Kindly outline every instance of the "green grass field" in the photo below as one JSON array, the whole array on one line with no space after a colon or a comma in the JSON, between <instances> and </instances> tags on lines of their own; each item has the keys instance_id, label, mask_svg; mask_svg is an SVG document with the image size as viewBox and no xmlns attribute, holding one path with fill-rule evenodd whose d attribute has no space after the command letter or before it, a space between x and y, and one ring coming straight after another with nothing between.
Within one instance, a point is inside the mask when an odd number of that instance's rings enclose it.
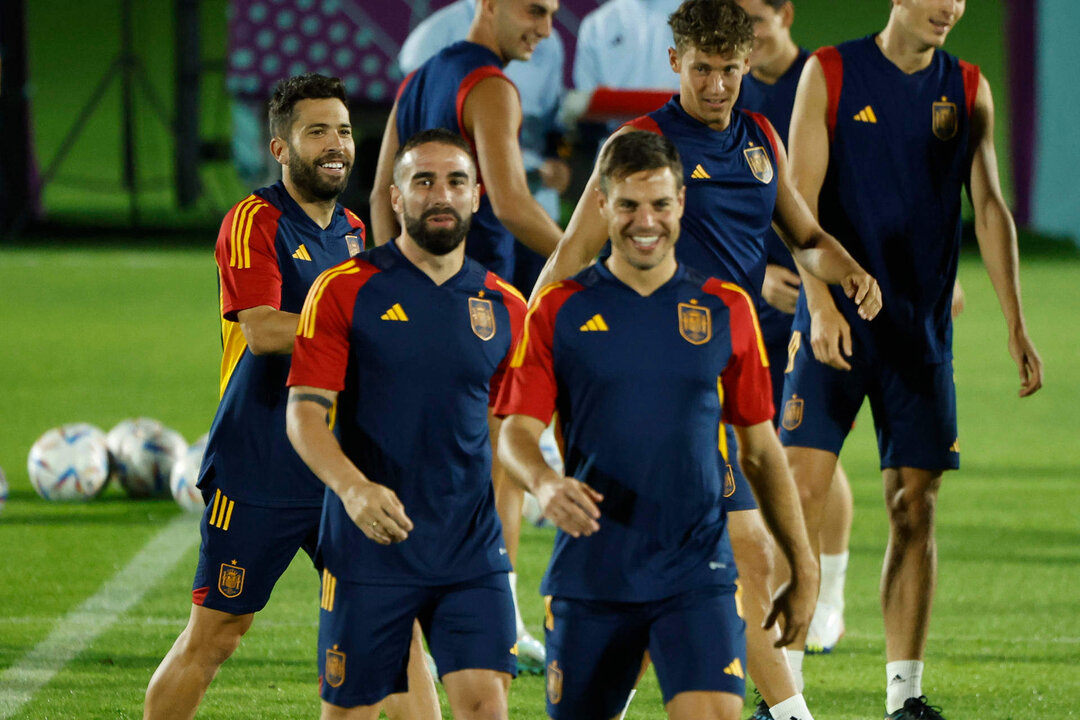
<instances>
[{"instance_id":1,"label":"green grass field","mask_svg":"<svg viewBox=\"0 0 1080 720\"><path fill-rule=\"evenodd\" d=\"M137 246L93 248L56 242L0 250L0 388L0 460L12 489L0 525L0 718L138 718L146 682L187 618L198 528L168 501L128 501L116 487L91 504L50 504L36 497L24 470L27 451L39 433L62 422L87 421L106 429L125 417L143 414L159 418L192 440L207 430L215 407L219 352L215 271L208 238L204 247L153 249L149 238ZM956 333L963 470L947 476L939 509L940 579L923 688L951 717L990 720L1074 717L1080 692L1080 609L1075 588L1080 578L1080 504L1077 500L1080 362L1077 322L1070 315L1080 304L1080 262L1069 256L1037 256L1025 260L1023 275L1030 330L1047 363L1046 388L1034 398L1018 401L1016 371L1005 351L1005 331L991 288L975 257L965 257L960 270L969 301ZM806 659L807 698L817 718L881 718L883 703L883 644L876 589L886 530L871 430L868 418L861 420L844 456L854 486L856 509L847 595L847 636L833 655ZM199 717L317 718L315 651L318 580L305 559L293 562L270 604L210 689ZM542 604L534 593L551 545L551 531L525 530L519 565L527 622L540 637ZM179 561L151 559L150 568L127 569L143 547L172 522L184 523ZM525 676L512 685L511 718L543 718L543 679ZM662 718L658 687L651 673L632 707L630 718ZM103 593L109 603L82 603ZM117 581L131 597L116 597Z\"/></svg>"}]
</instances>

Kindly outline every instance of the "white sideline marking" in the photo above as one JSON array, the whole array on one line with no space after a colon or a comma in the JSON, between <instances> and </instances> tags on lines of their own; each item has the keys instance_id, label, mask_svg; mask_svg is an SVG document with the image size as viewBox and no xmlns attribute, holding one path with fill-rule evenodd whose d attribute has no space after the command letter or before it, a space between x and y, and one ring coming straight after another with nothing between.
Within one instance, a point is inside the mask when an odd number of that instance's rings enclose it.
<instances>
[{"instance_id":1,"label":"white sideline marking","mask_svg":"<svg viewBox=\"0 0 1080 720\"><path fill-rule=\"evenodd\" d=\"M148 542L127 565L104 583L97 593L87 599L58 622L50 634L16 663L0 674L0 720L11 717L32 699L39 689L46 685L67 664L141 599L144 594L179 561L185 552L198 542L200 536L196 528L196 518L185 514L178 516Z\"/></svg>"}]
</instances>

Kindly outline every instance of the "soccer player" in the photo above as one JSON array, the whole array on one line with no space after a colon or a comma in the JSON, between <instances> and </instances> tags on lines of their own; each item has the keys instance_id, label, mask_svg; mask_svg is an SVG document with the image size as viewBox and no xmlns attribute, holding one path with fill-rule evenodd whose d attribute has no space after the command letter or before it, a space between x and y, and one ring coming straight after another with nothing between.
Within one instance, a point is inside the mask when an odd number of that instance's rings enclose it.
<instances>
[{"instance_id":1,"label":"soccer player","mask_svg":"<svg viewBox=\"0 0 1080 720\"><path fill-rule=\"evenodd\" d=\"M511 60L528 61L539 43L549 36L559 0L478 0L467 38L440 51L404 81L385 128L371 198L372 226L376 244L384 243L396 234L399 225L390 203L393 163L401 139L426 129L441 127L460 133L474 149L482 185L481 205L473 219L465 247L466 254L503 278L514 278L514 238L545 258L553 251L562 231L530 194L518 138L523 115L517 90L501 70ZM516 563L523 493L517 485L504 479L497 466L495 473L497 507L504 529L511 563ZM540 651L540 644L523 635L522 652ZM543 657L537 657L538 667L543 665Z\"/></svg>"},{"instance_id":2,"label":"soccer player","mask_svg":"<svg viewBox=\"0 0 1080 720\"><path fill-rule=\"evenodd\" d=\"M751 72L744 77L737 106L762 114L768 118L786 145L791 115L800 74L810 53L796 44L790 34L795 12L793 0L737 0L750 17L754 30L754 47L749 58ZM843 634L844 585L848 558L848 546L853 511L851 490L846 475L838 461L823 513L819 558L821 579L818 603L807 635L806 652L830 652ZM799 291L800 281L794 259L781 239L771 229L766 233L765 246L768 259L762 291L763 303L759 305L759 319L769 356L775 408L780 409L792 320ZM789 650L788 657L798 682L801 670L801 653ZM778 415L773 422L780 425ZM759 714L768 709L759 707Z\"/></svg>"},{"instance_id":3,"label":"soccer player","mask_svg":"<svg viewBox=\"0 0 1080 720\"><path fill-rule=\"evenodd\" d=\"M703 276L675 259L686 193L678 153L669 139L649 132L630 132L608 142L600 158L600 206L611 241L611 256L570 279L546 286L535 299L496 410L505 420L499 450L511 475L538 496L545 513L560 529L542 590L547 594L547 710L552 719L607 720L620 714L648 649L655 665L669 718L711 720L739 718L744 690L745 641L723 495L733 481L724 425L734 425L742 461L792 572L792 582L779 594L768 614L768 626L782 615L789 635L809 620L816 592L816 569L780 446L772 427L768 369L751 295L734 284ZM572 478L547 467L539 447L540 434L557 409Z\"/></svg>"},{"instance_id":4,"label":"soccer player","mask_svg":"<svg viewBox=\"0 0 1080 720\"><path fill-rule=\"evenodd\" d=\"M888 24L880 33L817 51L807 62L800 81L791 127L792 167L800 190L822 221L881 282L886 310L870 325L854 315L847 304L806 275L793 327L791 370L785 382L781 437L800 492L812 542L821 523L822 505L837 456L863 397L869 397L877 433L890 531L881 581L887 660L886 712L891 719L942 718L939 709L928 706L920 682L936 573L934 510L944 471L959 467L952 357L950 307L958 263L963 185L969 186L979 247L1008 326L1008 349L1019 370L1021 398L1042 387L1042 363L1028 335L1021 305L1015 225L1000 193L993 139L993 106L990 86L977 68L942 51L946 37L965 11L963 0L892 0Z\"/></svg>"},{"instance_id":5,"label":"soccer player","mask_svg":"<svg viewBox=\"0 0 1080 720\"><path fill-rule=\"evenodd\" d=\"M675 251L679 261L746 289L756 303L762 285L766 260L763 236L774 222L801 264L827 281L841 284L862 317L873 318L882 300L875 281L817 224L788 177L785 150L767 118L733 109L753 43L753 29L747 14L732 0L686 0L670 18L675 47L669 50L670 65L680 78L680 94L659 110L631 122L618 133L644 129L671 138L683 158L688 210L682 222L686 235ZM783 652L774 646L779 632L760 628L770 605L771 539L753 495L736 462L734 490L724 501L729 513L729 532L746 595L744 605L748 618L747 647L750 675L777 717L810 717ZM545 283L569 276L590 262L605 242L607 232L599 209L598 180L595 171L557 250L540 278ZM734 448L736 439L729 427L726 441Z\"/></svg>"},{"instance_id":6,"label":"soccer player","mask_svg":"<svg viewBox=\"0 0 1080 720\"><path fill-rule=\"evenodd\" d=\"M285 432L286 383L299 315L308 289L320 272L361 251L366 231L360 219L335 201L345 187L354 159L354 143L345 93L340 80L309 73L280 82L270 101L271 152L282 168L282 180L245 198L225 216L217 242L222 328L221 400L211 429L199 481L207 506L201 525L202 538L189 622L155 672L146 691L145 718L191 718L220 666L231 656L299 548L313 556L324 488L288 444ZM413 697L391 699L387 709L397 718L440 718L439 706L417 636L412 655Z\"/></svg>"},{"instance_id":7,"label":"soccer player","mask_svg":"<svg viewBox=\"0 0 1080 720\"><path fill-rule=\"evenodd\" d=\"M507 690L516 668L514 610L507 574L510 568L496 511L491 476L490 410L523 323L526 303L513 287L465 255L463 243L481 195L469 144L446 129L433 129L408 138L396 154L391 199L403 231L397 239L322 273L310 291L300 321L289 384L288 435L298 453L327 487L318 549L325 564L319 632L322 718L377 719L380 700L406 688L405 657L414 620L421 622L456 719L507 718ZM341 444L327 426L328 414L336 420Z\"/></svg>"}]
</instances>

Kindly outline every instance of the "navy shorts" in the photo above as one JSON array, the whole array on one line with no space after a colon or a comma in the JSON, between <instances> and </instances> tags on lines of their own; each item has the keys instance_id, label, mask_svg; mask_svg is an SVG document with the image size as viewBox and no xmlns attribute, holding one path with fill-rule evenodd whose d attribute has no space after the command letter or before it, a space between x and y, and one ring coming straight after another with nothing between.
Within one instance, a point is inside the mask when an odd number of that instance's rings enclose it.
<instances>
[{"instance_id":1,"label":"navy shorts","mask_svg":"<svg viewBox=\"0 0 1080 720\"><path fill-rule=\"evenodd\" d=\"M751 487L742 470L738 460L737 440L733 426L725 423L725 432L728 450L727 455L731 474L725 478L723 501L725 509L727 512L757 509L758 505Z\"/></svg>"},{"instance_id":2,"label":"navy shorts","mask_svg":"<svg viewBox=\"0 0 1080 720\"><path fill-rule=\"evenodd\" d=\"M728 692L743 697L745 690L745 625L738 606L736 586L709 586L654 602L626 603L548 597L548 612L545 626L547 662L546 677L548 715L556 720L609 720L622 710L640 671L645 650L649 651L666 704L678 694L690 691Z\"/></svg>"},{"instance_id":3,"label":"navy shorts","mask_svg":"<svg viewBox=\"0 0 1080 720\"><path fill-rule=\"evenodd\" d=\"M513 602L507 573L495 573L452 585L434 586L375 585L341 581L324 569L318 639L320 695L324 701L345 708L377 704L388 695L407 691L407 665L414 618L419 620L440 675L467 669L484 669L516 675L516 627Z\"/></svg>"},{"instance_id":4,"label":"navy shorts","mask_svg":"<svg viewBox=\"0 0 1080 720\"><path fill-rule=\"evenodd\" d=\"M793 335L793 355L785 381L780 436L782 445L820 449L838 455L865 396L869 398L877 436L882 469L904 467L932 470L949 470L959 468L955 388L952 360L930 365L916 364L898 366L885 362L857 348L850 372L838 370L815 360L810 344Z\"/></svg>"},{"instance_id":5,"label":"navy shorts","mask_svg":"<svg viewBox=\"0 0 1080 720\"><path fill-rule=\"evenodd\" d=\"M200 526L202 540L192 591L193 604L237 615L257 612L265 606L276 583L301 548L314 559L321 512L321 507L260 507L232 500L218 490L203 493L207 504Z\"/></svg>"},{"instance_id":6,"label":"navy shorts","mask_svg":"<svg viewBox=\"0 0 1080 720\"><path fill-rule=\"evenodd\" d=\"M770 366L770 374L773 397L774 413L774 426L779 427L780 411L782 407L782 400L785 376L789 355L790 332L783 332L765 336L766 351Z\"/></svg>"}]
</instances>

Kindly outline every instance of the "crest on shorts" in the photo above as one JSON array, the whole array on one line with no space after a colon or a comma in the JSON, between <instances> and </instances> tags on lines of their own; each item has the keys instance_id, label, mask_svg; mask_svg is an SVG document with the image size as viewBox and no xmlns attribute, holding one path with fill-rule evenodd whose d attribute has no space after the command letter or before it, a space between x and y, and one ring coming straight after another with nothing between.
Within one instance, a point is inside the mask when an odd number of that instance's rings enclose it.
<instances>
[{"instance_id":1,"label":"crest on shorts","mask_svg":"<svg viewBox=\"0 0 1080 720\"><path fill-rule=\"evenodd\" d=\"M245 576L245 569L235 565L235 560L232 564L222 563L220 568L218 585L218 589L221 594L228 598L234 598L238 596L242 593Z\"/></svg>"},{"instance_id":2,"label":"crest on shorts","mask_svg":"<svg viewBox=\"0 0 1080 720\"><path fill-rule=\"evenodd\" d=\"M754 146L744 150L744 155L753 174L756 179L765 184L769 184L772 180L774 176L772 164L764 147L760 146Z\"/></svg>"},{"instance_id":3,"label":"crest on shorts","mask_svg":"<svg viewBox=\"0 0 1080 720\"><path fill-rule=\"evenodd\" d=\"M941 100L932 104L932 127L934 135L941 140L948 140L956 135L958 127L958 116L957 107L954 103L950 102L943 96Z\"/></svg>"},{"instance_id":4,"label":"crest on shorts","mask_svg":"<svg viewBox=\"0 0 1080 720\"><path fill-rule=\"evenodd\" d=\"M362 248L357 235L353 234L345 234L345 240L350 257L359 254Z\"/></svg>"},{"instance_id":5,"label":"crest on shorts","mask_svg":"<svg viewBox=\"0 0 1080 720\"><path fill-rule=\"evenodd\" d=\"M345 675L345 671L346 653L337 650L338 645L334 645L333 649L328 648L326 652L325 673L325 679L328 685L332 687L340 687L343 683Z\"/></svg>"},{"instance_id":6,"label":"crest on shorts","mask_svg":"<svg viewBox=\"0 0 1080 720\"><path fill-rule=\"evenodd\" d=\"M678 303L679 331L683 338L694 345L701 345L711 340L711 314L708 308L688 303Z\"/></svg>"},{"instance_id":7,"label":"crest on shorts","mask_svg":"<svg viewBox=\"0 0 1080 720\"><path fill-rule=\"evenodd\" d=\"M495 336L495 320L491 301L487 299L470 297L468 302L470 322L472 330L481 340L487 341Z\"/></svg>"},{"instance_id":8,"label":"crest on shorts","mask_svg":"<svg viewBox=\"0 0 1080 720\"><path fill-rule=\"evenodd\" d=\"M791 399L787 401L784 406L784 410L781 422L783 428L789 431L793 431L800 426L803 419L804 400L796 395L793 395Z\"/></svg>"},{"instance_id":9,"label":"crest on shorts","mask_svg":"<svg viewBox=\"0 0 1080 720\"><path fill-rule=\"evenodd\" d=\"M563 674L556 659L547 665L546 676L546 681L548 701L552 704L557 704L561 701L563 685Z\"/></svg>"},{"instance_id":10,"label":"crest on shorts","mask_svg":"<svg viewBox=\"0 0 1080 720\"><path fill-rule=\"evenodd\" d=\"M736 483L731 465L729 463L725 463L725 476L723 492L723 497L728 498L734 495L736 488Z\"/></svg>"}]
</instances>

